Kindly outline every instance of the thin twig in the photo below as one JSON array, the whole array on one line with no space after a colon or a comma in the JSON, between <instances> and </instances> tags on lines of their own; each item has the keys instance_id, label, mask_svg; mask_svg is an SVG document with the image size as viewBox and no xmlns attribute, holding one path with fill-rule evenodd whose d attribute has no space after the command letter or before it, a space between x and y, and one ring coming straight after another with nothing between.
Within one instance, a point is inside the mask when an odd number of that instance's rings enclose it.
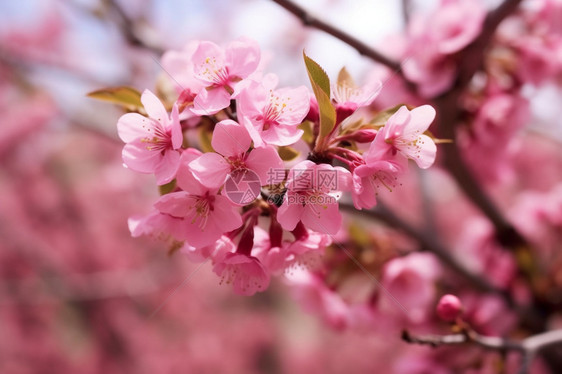
<instances>
[{"instance_id":1,"label":"thin twig","mask_svg":"<svg viewBox=\"0 0 562 374\"><path fill-rule=\"evenodd\" d=\"M555 346L562 345L562 330L553 330L530 336L520 341L515 341L498 337L483 336L471 330L456 334L442 335L433 335L413 336L405 329L402 333L402 339L409 343L427 345L434 347L445 345L474 344L489 350L493 350L503 352L516 351L521 353L520 374L524 374L528 372L533 359L540 352L547 348Z\"/></svg>"},{"instance_id":2,"label":"thin twig","mask_svg":"<svg viewBox=\"0 0 562 374\"><path fill-rule=\"evenodd\" d=\"M301 7L288 0L271 0L273 1L300 19L304 25L318 29L342 41L355 49L361 54L388 67L399 74L402 75L400 63L391 59L390 58L375 50L356 38L327 23L314 17Z\"/></svg>"},{"instance_id":3,"label":"thin twig","mask_svg":"<svg viewBox=\"0 0 562 374\"><path fill-rule=\"evenodd\" d=\"M436 347L444 345L454 345L472 343L487 349L500 351L504 352L513 350L523 352L525 348L522 343L509 340L498 337L493 337L483 336L471 331L469 332L445 335L432 335L412 336L408 331L404 330L402 333L402 339L408 343L424 345L429 345L433 347Z\"/></svg>"},{"instance_id":4,"label":"thin twig","mask_svg":"<svg viewBox=\"0 0 562 374\"><path fill-rule=\"evenodd\" d=\"M126 13L123 8L119 5L117 1L113 0L107 0L107 3L120 20L119 25L118 25L121 32L127 41L130 45L138 47L149 50L159 55L163 55L164 49L159 46L148 43L145 39L138 34L138 26L137 22L130 18Z\"/></svg>"}]
</instances>

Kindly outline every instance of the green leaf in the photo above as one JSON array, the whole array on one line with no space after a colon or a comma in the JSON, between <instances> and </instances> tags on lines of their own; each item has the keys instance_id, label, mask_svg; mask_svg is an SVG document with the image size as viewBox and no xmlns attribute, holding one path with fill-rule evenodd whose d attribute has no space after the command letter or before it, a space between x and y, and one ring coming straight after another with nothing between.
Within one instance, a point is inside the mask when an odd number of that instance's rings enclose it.
<instances>
[{"instance_id":1,"label":"green leaf","mask_svg":"<svg viewBox=\"0 0 562 374\"><path fill-rule=\"evenodd\" d=\"M336 111L331 101L330 94L330 82L328 77L324 70L313 60L311 59L303 52L305 63L313 91L318 103L319 109L320 128L319 135L316 141L316 150L321 151L324 144L324 140L332 131L336 123Z\"/></svg>"},{"instance_id":2,"label":"green leaf","mask_svg":"<svg viewBox=\"0 0 562 374\"><path fill-rule=\"evenodd\" d=\"M121 86L119 87L105 88L88 93L87 96L92 98L117 104L122 106L129 110L145 112L141 100L141 93L133 88L125 86Z\"/></svg>"},{"instance_id":3,"label":"green leaf","mask_svg":"<svg viewBox=\"0 0 562 374\"><path fill-rule=\"evenodd\" d=\"M314 139L313 128L313 124L312 122L307 120L298 125L298 129L300 129L304 131L302 138L302 140L309 144L310 145L313 143Z\"/></svg>"},{"instance_id":4,"label":"green leaf","mask_svg":"<svg viewBox=\"0 0 562 374\"><path fill-rule=\"evenodd\" d=\"M404 104L400 104L384 111L380 112L372 119L371 118L370 124L375 125L373 128L384 126L390 117L396 113Z\"/></svg>"},{"instance_id":5,"label":"green leaf","mask_svg":"<svg viewBox=\"0 0 562 374\"><path fill-rule=\"evenodd\" d=\"M322 67L317 63L306 55L306 54L303 50L304 61L305 59L305 65L311 82L313 86L317 86L330 98L330 81L328 76Z\"/></svg>"},{"instance_id":6,"label":"green leaf","mask_svg":"<svg viewBox=\"0 0 562 374\"><path fill-rule=\"evenodd\" d=\"M160 195L164 195L174 191L174 190L176 186L176 179L175 179L170 182L166 184L158 186L159 191Z\"/></svg>"},{"instance_id":7,"label":"green leaf","mask_svg":"<svg viewBox=\"0 0 562 374\"><path fill-rule=\"evenodd\" d=\"M287 146L283 146L278 148L278 151L279 155L283 161L289 161L293 160L300 155L301 152L291 147Z\"/></svg>"},{"instance_id":8,"label":"green leaf","mask_svg":"<svg viewBox=\"0 0 562 374\"><path fill-rule=\"evenodd\" d=\"M201 150L204 152L214 152L211 141L212 141L212 131L204 127L201 127L199 135L200 145Z\"/></svg>"}]
</instances>

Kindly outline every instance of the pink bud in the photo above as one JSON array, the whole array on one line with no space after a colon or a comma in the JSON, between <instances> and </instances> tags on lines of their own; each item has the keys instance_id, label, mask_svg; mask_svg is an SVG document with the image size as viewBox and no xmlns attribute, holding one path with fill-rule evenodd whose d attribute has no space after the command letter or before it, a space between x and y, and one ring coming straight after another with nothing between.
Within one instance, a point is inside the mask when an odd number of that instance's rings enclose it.
<instances>
[{"instance_id":1,"label":"pink bud","mask_svg":"<svg viewBox=\"0 0 562 374\"><path fill-rule=\"evenodd\" d=\"M442 296L436 308L437 315L442 319L446 321L451 322L461 315L463 307L460 300L456 296L449 294Z\"/></svg>"},{"instance_id":2,"label":"pink bud","mask_svg":"<svg viewBox=\"0 0 562 374\"><path fill-rule=\"evenodd\" d=\"M361 129L356 132L353 137L354 140L360 143L368 143L373 141L377 133L377 130L373 129Z\"/></svg>"}]
</instances>

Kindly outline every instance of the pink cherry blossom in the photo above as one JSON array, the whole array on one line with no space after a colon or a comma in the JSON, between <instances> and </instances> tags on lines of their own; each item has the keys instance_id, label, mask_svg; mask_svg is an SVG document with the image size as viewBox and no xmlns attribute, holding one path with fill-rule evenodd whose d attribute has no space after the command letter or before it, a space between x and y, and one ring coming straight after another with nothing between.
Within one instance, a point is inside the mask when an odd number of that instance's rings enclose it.
<instances>
[{"instance_id":1,"label":"pink cherry blossom","mask_svg":"<svg viewBox=\"0 0 562 374\"><path fill-rule=\"evenodd\" d=\"M180 250L181 253L186 255L186 256L190 261L198 263L202 262L210 258L214 261L218 259L222 259L228 253L234 252L236 249L236 247L230 238L224 235L223 235L214 243L203 247L197 248L185 243Z\"/></svg>"},{"instance_id":2,"label":"pink cherry blossom","mask_svg":"<svg viewBox=\"0 0 562 374\"><path fill-rule=\"evenodd\" d=\"M278 221L285 230L293 231L300 221L309 229L328 234L336 234L341 226L342 220L337 201L338 196L337 192L351 189L351 175L348 170L325 164L316 164L307 160L299 163L290 170L287 185L288 189L283 202L278 211Z\"/></svg>"},{"instance_id":3,"label":"pink cherry blossom","mask_svg":"<svg viewBox=\"0 0 562 374\"><path fill-rule=\"evenodd\" d=\"M248 296L254 295L257 292L263 291L268 288L270 280L269 274L259 260L255 257L239 253L227 253L222 260L217 262L213 268L214 272L221 277L221 283L232 284L235 293Z\"/></svg>"},{"instance_id":4,"label":"pink cherry blossom","mask_svg":"<svg viewBox=\"0 0 562 374\"><path fill-rule=\"evenodd\" d=\"M216 113L230 105L231 96L235 91L238 83L252 74L258 67L260 60L260 52L259 47L255 41L245 38L241 38L232 42L224 49L209 41L201 41L192 56L194 76L203 84L203 88L197 92L192 111L199 115L207 115Z\"/></svg>"},{"instance_id":5,"label":"pink cherry blossom","mask_svg":"<svg viewBox=\"0 0 562 374\"><path fill-rule=\"evenodd\" d=\"M407 59L403 66L405 77L418 84L418 90L423 97L434 97L450 88L456 75L456 67L454 61L449 58L450 55L459 51L467 46L480 34L486 14L486 9L480 1L468 0L442 0L440 6L433 12L426 16L414 16L409 26L410 45L406 50L403 57Z\"/></svg>"},{"instance_id":6,"label":"pink cherry blossom","mask_svg":"<svg viewBox=\"0 0 562 374\"><path fill-rule=\"evenodd\" d=\"M325 322L334 328L339 329L344 329L348 324L348 315L351 309L340 296L328 287L322 279L317 275L308 271L301 270L290 274L285 281L291 286L291 290L295 298L307 312L319 315Z\"/></svg>"},{"instance_id":7,"label":"pink cherry blossom","mask_svg":"<svg viewBox=\"0 0 562 374\"><path fill-rule=\"evenodd\" d=\"M428 129L436 114L435 110L430 105L423 105L410 111L404 105L388 119L387 123L378 132L372 146L371 157L377 158L385 158L379 152L386 153L389 157L398 153L407 158L414 160L419 167L425 169L432 165L436 156L436 145L432 139L423 133Z\"/></svg>"},{"instance_id":8,"label":"pink cherry blossom","mask_svg":"<svg viewBox=\"0 0 562 374\"><path fill-rule=\"evenodd\" d=\"M274 89L277 84L276 79L263 80L262 83L252 82L242 90L238 99L238 109L243 123L248 129L256 147L260 147L264 144L269 144L281 146L293 144L301 138L303 131L297 128L309 111L310 94L305 86L295 88L286 88Z\"/></svg>"},{"instance_id":9,"label":"pink cherry blossom","mask_svg":"<svg viewBox=\"0 0 562 374\"><path fill-rule=\"evenodd\" d=\"M180 150L183 140L181 126L179 122L177 105L174 106L170 117L159 99L149 90L145 90L141 97L142 102L147 113L148 118L137 113L128 113L120 117L117 125L120 138L127 143L123 150L123 160L126 166L135 171L143 173L154 173L158 184L165 184L174 179L179 165L180 155Z\"/></svg>"},{"instance_id":10,"label":"pink cherry blossom","mask_svg":"<svg viewBox=\"0 0 562 374\"><path fill-rule=\"evenodd\" d=\"M333 83L331 91L333 101L336 103L336 107L344 107L353 111L360 107L367 106L373 102L380 92L382 88L382 83L377 80L370 80L367 85L360 87L356 86L353 82L343 82Z\"/></svg>"},{"instance_id":11,"label":"pink cherry blossom","mask_svg":"<svg viewBox=\"0 0 562 374\"><path fill-rule=\"evenodd\" d=\"M304 228L302 235L293 241L284 240L281 245L275 246L271 244L270 235L257 225L254 230L254 239L255 243L252 252L264 265L271 274L288 274L293 273L296 269L315 270L321 266L321 259L325 249L331 242L330 236L312 231Z\"/></svg>"},{"instance_id":12,"label":"pink cherry blossom","mask_svg":"<svg viewBox=\"0 0 562 374\"><path fill-rule=\"evenodd\" d=\"M436 96L450 88L456 76L456 64L445 55L438 52L436 44L431 44L426 42L422 43L414 42L410 53L412 57L406 60L403 65L404 75L408 80L417 84L417 91L422 97L431 98Z\"/></svg>"},{"instance_id":13,"label":"pink cherry blossom","mask_svg":"<svg viewBox=\"0 0 562 374\"><path fill-rule=\"evenodd\" d=\"M398 177L402 174L406 172L407 168L406 159L401 157L385 160L378 159L369 157L369 150L364 155L366 163L358 166L353 171L353 184L352 195L354 206L358 209L368 209L376 206L376 196L380 188L385 188L391 192L398 186Z\"/></svg>"},{"instance_id":14,"label":"pink cherry blossom","mask_svg":"<svg viewBox=\"0 0 562 374\"><path fill-rule=\"evenodd\" d=\"M379 304L379 308L386 313L397 313L402 307L407 319L415 323L419 323L426 319L430 313L436 296L434 282L440 273L440 266L436 259L432 254L426 253L412 253L406 256L396 258L386 263L384 267L381 283L387 292L381 293L381 298Z\"/></svg>"},{"instance_id":15,"label":"pink cherry blossom","mask_svg":"<svg viewBox=\"0 0 562 374\"><path fill-rule=\"evenodd\" d=\"M248 170L254 172L259 178L262 185L279 182L273 179L276 173L274 171L284 169L283 162L274 148L269 146L250 150L251 140L246 128L231 120L225 120L218 123L215 127L212 139L212 146L217 153L207 152L190 163L190 167L196 179L203 184L209 187L218 188L224 183L228 174L236 170L244 171Z\"/></svg>"},{"instance_id":16,"label":"pink cherry blossom","mask_svg":"<svg viewBox=\"0 0 562 374\"><path fill-rule=\"evenodd\" d=\"M188 163L198 156L195 152L184 152L178 172L177 181L182 191L169 193L161 197L154 205L159 212L181 219L181 236L176 239L184 240L190 245L197 248L203 247L213 243L224 234L241 226L242 220L236 206L232 204L228 198L217 194L218 190L209 188L200 183L193 175Z\"/></svg>"}]
</instances>

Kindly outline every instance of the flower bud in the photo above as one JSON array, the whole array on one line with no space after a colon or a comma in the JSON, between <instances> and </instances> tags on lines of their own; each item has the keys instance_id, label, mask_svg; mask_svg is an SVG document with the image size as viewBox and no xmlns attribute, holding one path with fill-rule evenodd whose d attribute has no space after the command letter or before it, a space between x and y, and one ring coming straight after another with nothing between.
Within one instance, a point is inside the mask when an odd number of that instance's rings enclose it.
<instances>
[{"instance_id":1,"label":"flower bud","mask_svg":"<svg viewBox=\"0 0 562 374\"><path fill-rule=\"evenodd\" d=\"M449 294L442 296L436 308L437 315L442 319L446 321L451 322L457 319L461 315L463 307L460 300L454 295Z\"/></svg>"},{"instance_id":2,"label":"flower bud","mask_svg":"<svg viewBox=\"0 0 562 374\"><path fill-rule=\"evenodd\" d=\"M353 137L354 140L360 143L368 143L373 141L377 133L377 130L373 129L361 129L356 132Z\"/></svg>"}]
</instances>

